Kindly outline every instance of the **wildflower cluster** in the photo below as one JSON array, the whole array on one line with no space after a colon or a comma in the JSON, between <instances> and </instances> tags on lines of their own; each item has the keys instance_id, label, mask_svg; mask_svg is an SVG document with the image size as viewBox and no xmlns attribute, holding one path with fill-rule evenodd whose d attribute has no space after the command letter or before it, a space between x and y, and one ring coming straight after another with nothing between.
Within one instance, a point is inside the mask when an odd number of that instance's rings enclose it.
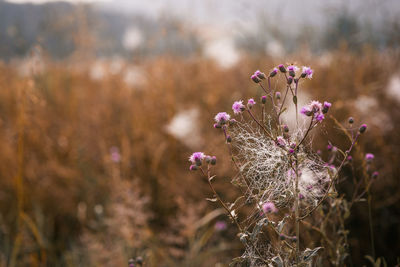
<instances>
[{"instance_id":1,"label":"wildflower cluster","mask_svg":"<svg viewBox=\"0 0 400 267\"><path fill-rule=\"evenodd\" d=\"M327 149L331 155L326 162L321 157L322 151L313 152L309 140L312 130L324 121L333 104L326 101L322 103L315 100L298 110L297 98L301 79L313 78L313 70L305 65L301 69L293 64L286 66L282 64L270 70L269 75L258 70L249 78L258 85L265 94L261 97L259 105L253 98L248 99L246 105L240 100L234 102L232 108L234 119L226 112L216 113L214 128L222 130L233 164L238 172L231 181L243 188L243 195L231 203L223 201L214 188L211 182L213 178L211 166L216 163L216 159L201 152L195 152L189 158L191 170L201 169L216 199L223 207L232 221L238 228L240 241L244 243L245 253L233 261L239 265L261 266L272 265L284 266L312 264L314 259L321 247L301 249L309 244L301 244L300 221L303 226L321 223L321 220L315 222L313 218L317 215L313 212L325 205L329 205L336 201L338 205L345 205L336 198L335 186L342 167L353 159L350 154L360 135L366 131L367 125L361 125L356 133L351 133L351 144L345 152L329 143ZM296 126L290 129L282 115L287 109L288 105L294 105L295 109ZM283 90L273 89L272 82L278 83L277 77L282 77L286 82ZM299 124L298 113L311 118L307 128ZM244 208L252 210L245 220L239 221L238 213ZM371 154L366 154L365 159L369 165L375 157ZM208 164L206 171L201 167L204 160ZM342 237L338 239L337 247L342 245ZM275 241L271 234L279 236L279 241ZM292 96L292 104L287 100ZM370 177L378 177L375 172ZM350 124L355 122L351 117Z\"/></svg>"}]
</instances>

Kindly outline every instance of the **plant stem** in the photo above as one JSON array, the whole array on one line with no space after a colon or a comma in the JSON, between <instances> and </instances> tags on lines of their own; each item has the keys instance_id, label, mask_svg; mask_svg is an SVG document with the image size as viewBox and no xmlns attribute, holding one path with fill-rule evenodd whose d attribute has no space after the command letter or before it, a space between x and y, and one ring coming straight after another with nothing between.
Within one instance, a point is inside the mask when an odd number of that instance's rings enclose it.
<instances>
[{"instance_id":1,"label":"plant stem","mask_svg":"<svg viewBox=\"0 0 400 267\"><path fill-rule=\"evenodd\" d=\"M372 256L375 261L375 253L374 236L373 225L372 216L372 212L371 207L372 197L369 190L367 191L368 197L368 215L369 219L370 237L371 242Z\"/></svg>"},{"instance_id":2,"label":"plant stem","mask_svg":"<svg viewBox=\"0 0 400 267\"><path fill-rule=\"evenodd\" d=\"M296 262L296 266L299 266L299 246L300 242L299 229L299 221L300 223L299 216L299 197L298 186L299 182L298 165L298 158L296 153L295 158L295 165L296 163L295 170L296 175L295 188L295 218L296 238L296 248L295 252Z\"/></svg>"}]
</instances>

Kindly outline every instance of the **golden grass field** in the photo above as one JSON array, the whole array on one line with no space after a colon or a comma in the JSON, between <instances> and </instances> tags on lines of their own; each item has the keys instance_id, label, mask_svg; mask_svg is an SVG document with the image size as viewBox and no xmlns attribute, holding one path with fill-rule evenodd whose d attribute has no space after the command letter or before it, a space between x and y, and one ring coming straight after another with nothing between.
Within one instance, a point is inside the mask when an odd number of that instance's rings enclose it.
<instances>
[{"instance_id":1,"label":"golden grass field","mask_svg":"<svg viewBox=\"0 0 400 267\"><path fill-rule=\"evenodd\" d=\"M218 156L217 189L228 200L238 194L230 183L231 168L222 137L212 128L214 115L221 111L230 111L233 101L262 94L248 76L257 69L267 72L277 64L295 62L299 65L310 65L315 71L315 77L302 88L312 99L327 100L333 103L331 115L342 122L352 115L359 124L366 122L370 127L357 147L359 151L374 153L380 177L372 187L377 256L384 256L393 266L400 251L399 207L400 171L400 70L400 53L395 50L379 51L366 47L360 52L352 52L343 47L328 54L317 56L304 51L281 58L247 58L234 67L223 69L211 61L198 57L188 58L161 57L134 63L128 60L115 67L111 62L102 62L101 68L94 59L80 60L76 57L60 62L55 62L44 57L32 59L24 72L18 64L0 63L0 266L127 266L128 258L142 256L147 266L225 266L242 250L240 243L233 239L235 232L218 206L205 200L210 194L206 183L194 173L189 172L187 159L191 152L199 150ZM366 206L361 203L356 205L346 223L350 233L351 254L354 266L360 266L364 256L369 253L368 228L365 210ZM328 140L340 147L347 145L346 140L329 118L320 131L322 138L315 136L314 149L325 149ZM339 191L344 194L352 189L352 181L344 181ZM225 231L215 230L215 223L222 220L229 224ZM179 113L187 123L179 126L172 123ZM355 152L355 161L361 161Z\"/></svg>"}]
</instances>

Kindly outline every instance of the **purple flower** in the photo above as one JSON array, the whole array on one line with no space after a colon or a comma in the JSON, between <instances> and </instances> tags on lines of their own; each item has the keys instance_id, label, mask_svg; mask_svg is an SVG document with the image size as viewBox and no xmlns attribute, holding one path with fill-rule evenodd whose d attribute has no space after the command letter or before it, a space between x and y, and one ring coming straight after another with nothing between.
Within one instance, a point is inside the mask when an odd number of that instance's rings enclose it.
<instances>
[{"instance_id":1,"label":"purple flower","mask_svg":"<svg viewBox=\"0 0 400 267\"><path fill-rule=\"evenodd\" d=\"M287 72L288 70L289 74L291 77L295 77L295 72L298 71L299 68L298 67L294 65L291 65L287 67Z\"/></svg>"},{"instance_id":2,"label":"purple flower","mask_svg":"<svg viewBox=\"0 0 400 267\"><path fill-rule=\"evenodd\" d=\"M216 156L212 156L211 159L211 165L216 165L217 161L217 160Z\"/></svg>"},{"instance_id":3,"label":"purple flower","mask_svg":"<svg viewBox=\"0 0 400 267\"><path fill-rule=\"evenodd\" d=\"M374 160L374 155L372 153L368 153L365 155L365 159L368 163L372 162L373 158Z\"/></svg>"},{"instance_id":4,"label":"purple flower","mask_svg":"<svg viewBox=\"0 0 400 267\"><path fill-rule=\"evenodd\" d=\"M275 95L276 99L281 99L281 93L280 92L276 92Z\"/></svg>"},{"instance_id":5,"label":"purple flower","mask_svg":"<svg viewBox=\"0 0 400 267\"><path fill-rule=\"evenodd\" d=\"M320 113L316 115L315 118L317 121L321 121L325 118L324 115L325 114Z\"/></svg>"},{"instance_id":6,"label":"purple flower","mask_svg":"<svg viewBox=\"0 0 400 267\"><path fill-rule=\"evenodd\" d=\"M283 64L280 64L278 67L278 68L282 73L286 73L286 69Z\"/></svg>"},{"instance_id":7,"label":"purple flower","mask_svg":"<svg viewBox=\"0 0 400 267\"><path fill-rule=\"evenodd\" d=\"M245 110L245 106L243 105L243 101L242 100L234 102L234 105L233 103L232 107L234 114L238 114L244 111Z\"/></svg>"},{"instance_id":8,"label":"purple flower","mask_svg":"<svg viewBox=\"0 0 400 267\"><path fill-rule=\"evenodd\" d=\"M220 125L226 124L230 119L230 115L225 112L222 112L218 113L215 117L215 121Z\"/></svg>"},{"instance_id":9,"label":"purple flower","mask_svg":"<svg viewBox=\"0 0 400 267\"><path fill-rule=\"evenodd\" d=\"M278 69L276 68L274 68L270 73L270 77L272 78L273 77L278 73Z\"/></svg>"},{"instance_id":10,"label":"purple flower","mask_svg":"<svg viewBox=\"0 0 400 267\"><path fill-rule=\"evenodd\" d=\"M259 83L261 82L261 78L260 80L257 75L253 74L251 77L251 79L254 81L252 82Z\"/></svg>"},{"instance_id":11,"label":"purple flower","mask_svg":"<svg viewBox=\"0 0 400 267\"><path fill-rule=\"evenodd\" d=\"M278 210L275 206L273 202L267 202L263 204L262 207L264 213L274 213L278 212Z\"/></svg>"},{"instance_id":12,"label":"purple flower","mask_svg":"<svg viewBox=\"0 0 400 267\"><path fill-rule=\"evenodd\" d=\"M260 79L265 79L266 77L266 75L262 72L259 70L258 70L253 74L255 75Z\"/></svg>"},{"instance_id":13,"label":"purple flower","mask_svg":"<svg viewBox=\"0 0 400 267\"><path fill-rule=\"evenodd\" d=\"M308 106L304 106L300 111L300 113L307 116L311 116L312 114L311 108Z\"/></svg>"},{"instance_id":14,"label":"purple flower","mask_svg":"<svg viewBox=\"0 0 400 267\"><path fill-rule=\"evenodd\" d=\"M261 99L262 104L265 104L267 100L267 96L262 96Z\"/></svg>"},{"instance_id":15,"label":"purple flower","mask_svg":"<svg viewBox=\"0 0 400 267\"><path fill-rule=\"evenodd\" d=\"M121 157L118 147L113 146L113 147L110 148L111 160L116 163L120 162L121 158Z\"/></svg>"},{"instance_id":16,"label":"purple flower","mask_svg":"<svg viewBox=\"0 0 400 267\"><path fill-rule=\"evenodd\" d=\"M323 113L323 109L322 104L318 101L313 101L308 105L303 107L300 111L300 113L305 115L308 116L309 116L313 115L315 120L319 122L322 121L325 117ZM326 102L325 101L324 105L330 106L330 103Z\"/></svg>"},{"instance_id":17,"label":"purple flower","mask_svg":"<svg viewBox=\"0 0 400 267\"><path fill-rule=\"evenodd\" d=\"M376 171L372 173L372 178L377 178L379 176L379 172Z\"/></svg>"},{"instance_id":18,"label":"purple flower","mask_svg":"<svg viewBox=\"0 0 400 267\"><path fill-rule=\"evenodd\" d=\"M194 164L192 164L189 169L190 171L194 171L198 169L198 166Z\"/></svg>"},{"instance_id":19,"label":"purple flower","mask_svg":"<svg viewBox=\"0 0 400 267\"><path fill-rule=\"evenodd\" d=\"M310 105L309 105L313 113L319 112L322 108L322 104L318 101L315 101L315 100L311 102Z\"/></svg>"},{"instance_id":20,"label":"purple flower","mask_svg":"<svg viewBox=\"0 0 400 267\"><path fill-rule=\"evenodd\" d=\"M212 126L217 129L221 128L221 125L217 123L216 123Z\"/></svg>"},{"instance_id":21,"label":"purple flower","mask_svg":"<svg viewBox=\"0 0 400 267\"><path fill-rule=\"evenodd\" d=\"M322 111L324 114L328 112L330 107L331 107L332 104L326 101L325 101L323 105Z\"/></svg>"},{"instance_id":22,"label":"purple flower","mask_svg":"<svg viewBox=\"0 0 400 267\"><path fill-rule=\"evenodd\" d=\"M227 225L226 222L222 221L217 221L214 226L215 230L219 231L223 231L227 229Z\"/></svg>"},{"instance_id":23,"label":"purple flower","mask_svg":"<svg viewBox=\"0 0 400 267\"><path fill-rule=\"evenodd\" d=\"M304 65L302 69L302 73L301 77L304 78L306 77L307 78L311 79L313 74L313 70L309 67L305 66Z\"/></svg>"},{"instance_id":24,"label":"purple flower","mask_svg":"<svg viewBox=\"0 0 400 267\"><path fill-rule=\"evenodd\" d=\"M195 152L189 157L189 161L193 163L194 164L198 165L200 163L201 166L201 160L202 162L205 157L205 154L202 152Z\"/></svg>"},{"instance_id":25,"label":"purple flower","mask_svg":"<svg viewBox=\"0 0 400 267\"><path fill-rule=\"evenodd\" d=\"M299 68L298 67L294 65L291 65L287 67L287 70L290 71L297 71Z\"/></svg>"},{"instance_id":26,"label":"purple flower","mask_svg":"<svg viewBox=\"0 0 400 267\"><path fill-rule=\"evenodd\" d=\"M253 98L252 98L248 100L247 106L250 108L252 108L256 103Z\"/></svg>"},{"instance_id":27,"label":"purple flower","mask_svg":"<svg viewBox=\"0 0 400 267\"><path fill-rule=\"evenodd\" d=\"M276 140L276 144L280 147L284 147L286 144L285 140L283 136L278 136Z\"/></svg>"},{"instance_id":28,"label":"purple flower","mask_svg":"<svg viewBox=\"0 0 400 267\"><path fill-rule=\"evenodd\" d=\"M361 133L364 133L366 131L367 127L367 125L366 124L362 124L359 129L360 134Z\"/></svg>"}]
</instances>

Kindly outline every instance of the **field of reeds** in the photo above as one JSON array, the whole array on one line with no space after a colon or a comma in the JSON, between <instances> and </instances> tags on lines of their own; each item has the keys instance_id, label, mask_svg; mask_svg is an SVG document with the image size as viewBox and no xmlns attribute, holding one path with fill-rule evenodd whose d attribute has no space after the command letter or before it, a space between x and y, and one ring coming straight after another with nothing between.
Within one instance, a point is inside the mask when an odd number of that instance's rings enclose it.
<instances>
[{"instance_id":1,"label":"field of reeds","mask_svg":"<svg viewBox=\"0 0 400 267\"><path fill-rule=\"evenodd\" d=\"M367 47L355 53L344 47L320 56L304 53L288 55L284 58L248 57L234 67L223 69L210 60L195 57L186 59L170 57L160 57L136 63L71 59L61 63L45 58L32 57L22 70L20 64L0 63L0 266L127 266L130 258L143 258L146 266L227 266L232 258L240 254L243 249L228 218L218 205L205 201L211 195L205 181L188 170L188 158L193 150L205 150L217 156L219 166L215 183L220 194L227 199L234 199L238 193L230 184L232 167L223 145L225 141L212 127L214 113L230 109L232 101L262 94L248 76L258 68L266 72L281 63L294 63L312 66L315 72L314 78L301 90L317 99L326 99L334 104L330 114L340 122L346 121L350 116L369 125L368 132L355 148L354 161L362 162L362 153L374 153L379 177L372 187L372 209L376 256L385 258L390 267L396 264L400 249L400 194L400 71L400 53L395 50L379 51ZM349 251L348 266L360 266L367 263L364 255L371 255L367 205L362 202L355 204L345 222L349 235ZM326 156L327 139L341 148L349 144L329 116L319 132L325 138L315 139L312 145ZM354 189L349 168L342 171L349 179L342 181L339 191L346 199ZM352 175L362 175L356 167Z\"/></svg>"}]
</instances>

